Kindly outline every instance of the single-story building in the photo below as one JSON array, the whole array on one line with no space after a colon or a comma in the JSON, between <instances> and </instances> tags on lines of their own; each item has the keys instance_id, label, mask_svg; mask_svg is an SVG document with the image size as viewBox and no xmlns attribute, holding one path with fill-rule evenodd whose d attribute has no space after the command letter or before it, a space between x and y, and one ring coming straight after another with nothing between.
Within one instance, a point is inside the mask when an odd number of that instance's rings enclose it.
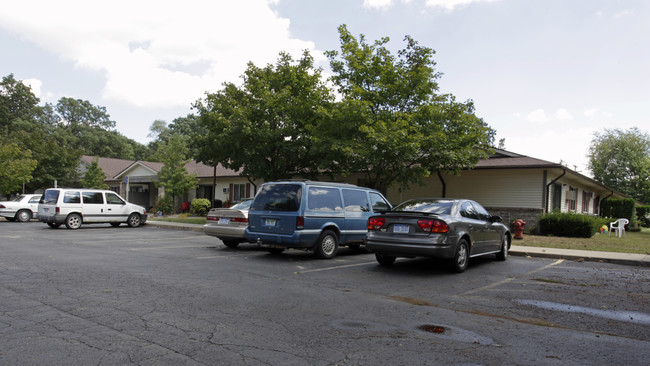
<instances>
[{"instance_id":1,"label":"single-story building","mask_svg":"<svg viewBox=\"0 0 650 366\"><path fill-rule=\"evenodd\" d=\"M413 184L408 190L389 189L386 196L394 205L410 198L429 197L468 198L479 202L493 214L502 216L506 224L520 218L526 221L528 229L534 227L542 214L554 210L599 215L601 201L606 198L624 198L627 197L582 174L558 164L498 149L487 159L480 160L476 166L462 171L459 175L435 174L425 178L422 185ZM99 165L107 175L106 184L129 201L152 208L161 192L154 186L163 163L104 158L99 158ZM199 182L197 189L187 193L179 202L190 201L195 198L206 198L211 201L232 202L254 196L256 189L263 182L251 182L237 172L220 166L212 167L192 161L186 165L189 173L197 175ZM354 174L336 180L363 186L363 176ZM93 161L94 157L84 156L81 161L87 166Z\"/></svg>"}]
</instances>

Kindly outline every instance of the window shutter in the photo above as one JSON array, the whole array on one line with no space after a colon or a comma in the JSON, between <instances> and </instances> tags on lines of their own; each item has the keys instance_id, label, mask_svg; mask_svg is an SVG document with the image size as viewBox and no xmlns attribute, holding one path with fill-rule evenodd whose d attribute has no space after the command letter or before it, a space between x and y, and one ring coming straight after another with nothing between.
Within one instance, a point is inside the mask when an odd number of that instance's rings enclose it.
<instances>
[{"instance_id":1,"label":"window shutter","mask_svg":"<svg viewBox=\"0 0 650 366\"><path fill-rule=\"evenodd\" d=\"M246 196L243 198L249 198L250 196L250 183L246 183Z\"/></svg>"},{"instance_id":2,"label":"window shutter","mask_svg":"<svg viewBox=\"0 0 650 366\"><path fill-rule=\"evenodd\" d=\"M233 202L233 197L234 185L235 184L231 183L229 185L229 201Z\"/></svg>"}]
</instances>

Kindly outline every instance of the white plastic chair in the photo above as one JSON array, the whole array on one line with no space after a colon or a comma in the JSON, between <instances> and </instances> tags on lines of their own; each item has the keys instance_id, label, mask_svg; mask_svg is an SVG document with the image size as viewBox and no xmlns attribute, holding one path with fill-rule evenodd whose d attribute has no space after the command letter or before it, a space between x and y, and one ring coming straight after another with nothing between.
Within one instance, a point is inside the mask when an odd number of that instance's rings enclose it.
<instances>
[{"instance_id":1,"label":"white plastic chair","mask_svg":"<svg viewBox=\"0 0 650 366\"><path fill-rule=\"evenodd\" d=\"M617 221L613 222L610 223L609 227L610 229L608 235L611 235L612 231L616 231L616 235L617 237L621 237L625 235L625 225L629 224L629 220L627 219L618 219Z\"/></svg>"}]
</instances>

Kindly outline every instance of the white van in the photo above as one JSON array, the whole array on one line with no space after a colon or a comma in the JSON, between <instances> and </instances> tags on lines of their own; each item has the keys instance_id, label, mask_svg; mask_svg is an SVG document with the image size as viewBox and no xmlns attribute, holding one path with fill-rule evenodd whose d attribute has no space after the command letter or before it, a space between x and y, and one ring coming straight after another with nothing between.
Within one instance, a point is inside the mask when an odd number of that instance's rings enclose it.
<instances>
[{"instance_id":1,"label":"white van","mask_svg":"<svg viewBox=\"0 0 650 366\"><path fill-rule=\"evenodd\" d=\"M131 227L137 227L146 222L147 214L145 208L134 204L128 203L113 191L107 190L76 188L52 188L45 191L38 207L38 220L47 223L51 228L56 228L63 224L70 229L78 229L82 224L99 223L108 223L116 227L125 222Z\"/></svg>"}]
</instances>

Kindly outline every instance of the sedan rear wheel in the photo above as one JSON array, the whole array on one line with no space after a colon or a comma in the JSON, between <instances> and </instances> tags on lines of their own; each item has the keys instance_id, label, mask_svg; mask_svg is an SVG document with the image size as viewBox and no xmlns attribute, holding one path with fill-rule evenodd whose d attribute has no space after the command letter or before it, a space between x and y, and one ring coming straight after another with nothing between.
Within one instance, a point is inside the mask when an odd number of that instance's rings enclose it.
<instances>
[{"instance_id":1,"label":"sedan rear wheel","mask_svg":"<svg viewBox=\"0 0 650 366\"><path fill-rule=\"evenodd\" d=\"M80 215L78 214L70 214L66 219L65 224L68 229L76 230L76 229L80 228L82 223L82 219Z\"/></svg>"},{"instance_id":2,"label":"sedan rear wheel","mask_svg":"<svg viewBox=\"0 0 650 366\"><path fill-rule=\"evenodd\" d=\"M375 256L378 263L383 266L388 266L392 265L395 261L397 257L385 255L376 252Z\"/></svg>"},{"instance_id":3,"label":"sedan rear wheel","mask_svg":"<svg viewBox=\"0 0 650 366\"><path fill-rule=\"evenodd\" d=\"M469 261L469 247L466 239L461 239L457 247L456 253L453 259L452 265L454 270L458 273L462 273L467 269Z\"/></svg>"},{"instance_id":4,"label":"sedan rear wheel","mask_svg":"<svg viewBox=\"0 0 650 366\"><path fill-rule=\"evenodd\" d=\"M27 222L31 220L32 216L32 215L31 211L27 210L20 210L16 215L16 217L17 221L22 222Z\"/></svg>"},{"instance_id":5,"label":"sedan rear wheel","mask_svg":"<svg viewBox=\"0 0 650 366\"><path fill-rule=\"evenodd\" d=\"M238 247L239 243L239 241L233 240L223 240L223 244L227 247L230 248L234 248Z\"/></svg>"}]
</instances>

